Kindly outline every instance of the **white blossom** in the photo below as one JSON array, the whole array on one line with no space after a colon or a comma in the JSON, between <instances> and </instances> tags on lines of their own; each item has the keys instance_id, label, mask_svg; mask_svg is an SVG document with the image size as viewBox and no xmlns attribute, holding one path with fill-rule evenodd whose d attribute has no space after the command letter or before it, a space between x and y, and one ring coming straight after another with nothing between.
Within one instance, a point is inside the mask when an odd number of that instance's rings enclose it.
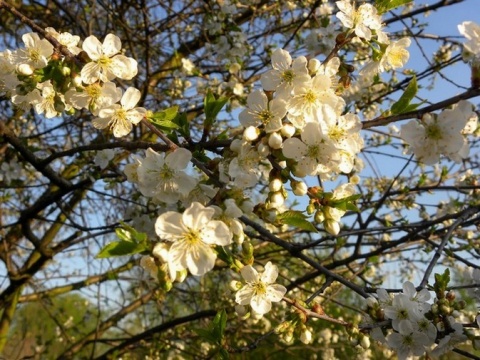
<instances>
[{"instance_id":1,"label":"white blossom","mask_svg":"<svg viewBox=\"0 0 480 360\"><path fill-rule=\"evenodd\" d=\"M120 54L121 48L121 41L116 35L108 34L102 44L95 36L90 36L85 39L82 46L83 49L88 55L92 61L86 64L81 71L81 77L83 82L87 84L91 84L99 80L104 82L113 80L117 77L126 80L132 79L137 73L137 62L133 59Z\"/></svg>"},{"instance_id":2,"label":"white blossom","mask_svg":"<svg viewBox=\"0 0 480 360\"><path fill-rule=\"evenodd\" d=\"M130 86L123 95L120 101L120 104L114 104L100 110L98 114L99 117L95 118L92 122L95 128L103 129L108 127L112 130L115 137L122 137L130 133L133 127L132 124L138 124L144 117L146 113L146 109L141 107L135 107L139 100L140 100L141 94L139 90Z\"/></svg>"},{"instance_id":3,"label":"white blossom","mask_svg":"<svg viewBox=\"0 0 480 360\"><path fill-rule=\"evenodd\" d=\"M216 245L225 246L230 244L232 240L232 235L229 229L223 222L216 220L212 220L215 213L215 209L205 207L199 203L195 202L181 214L174 211L169 211L164 213L159 216L155 224L155 229L157 234L161 239L172 243L168 253L168 259L169 265L177 269L188 269L192 275L201 276L205 274L213 268L216 260L216 253L212 246Z\"/></svg>"},{"instance_id":4,"label":"white blossom","mask_svg":"<svg viewBox=\"0 0 480 360\"><path fill-rule=\"evenodd\" d=\"M236 302L241 305L250 305L253 311L259 314L263 314L268 313L271 309L271 303L281 301L287 290L284 286L274 283L278 275L278 268L269 261L265 266L264 272L260 274L250 265L244 266L241 270L241 274L246 283L236 294Z\"/></svg>"}]
</instances>

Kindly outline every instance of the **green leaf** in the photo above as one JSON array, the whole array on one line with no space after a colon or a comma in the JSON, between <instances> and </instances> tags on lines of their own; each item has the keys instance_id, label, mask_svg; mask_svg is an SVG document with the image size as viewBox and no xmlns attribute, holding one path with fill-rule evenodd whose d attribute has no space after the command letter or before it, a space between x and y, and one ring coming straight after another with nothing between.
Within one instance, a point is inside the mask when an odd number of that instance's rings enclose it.
<instances>
[{"instance_id":1,"label":"green leaf","mask_svg":"<svg viewBox=\"0 0 480 360\"><path fill-rule=\"evenodd\" d=\"M217 313L213 321L213 328L212 333L215 337L216 338L216 342L220 344L223 338L224 331L226 327L227 317L226 312L223 308L223 310L217 312Z\"/></svg>"},{"instance_id":2,"label":"green leaf","mask_svg":"<svg viewBox=\"0 0 480 360\"><path fill-rule=\"evenodd\" d=\"M308 231L315 232L319 232L315 227L310 221L306 220L307 216L299 211L289 210L279 214L278 214L276 219L280 224L284 224L292 226Z\"/></svg>"},{"instance_id":3,"label":"green leaf","mask_svg":"<svg viewBox=\"0 0 480 360\"><path fill-rule=\"evenodd\" d=\"M147 241L148 238L146 233L137 232L134 228L123 222L121 222L121 227L115 229L115 232L118 237L120 241L110 243L105 246L100 252L97 256L97 258L106 258L118 256L130 255L143 252L149 250L149 247Z\"/></svg>"},{"instance_id":4,"label":"green leaf","mask_svg":"<svg viewBox=\"0 0 480 360\"><path fill-rule=\"evenodd\" d=\"M169 108L168 108L159 112L154 113L147 119L152 123L158 127L162 130L167 131L178 129L180 127L173 121L178 113L178 106L174 106Z\"/></svg>"},{"instance_id":5,"label":"green leaf","mask_svg":"<svg viewBox=\"0 0 480 360\"><path fill-rule=\"evenodd\" d=\"M221 348L219 351L219 355L221 360L226 360L230 359L230 355L226 349L225 348Z\"/></svg>"},{"instance_id":6,"label":"green leaf","mask_svg":"<svg viewBox=\"0 0 480 360\"><path fill-rule=\"evenodd\" d=\"M100 252L97 256L97 258L106 258L120 256L130 255L142 252L148 250L143 244L138 244L134 242L128 241L119 241L117 242L113 242L106 245Z\"/></svg>"},{"instance_id":7,"label":"green leaf","mask_svg":"<svg viewBox=\"0 0 480 360\"><path fill-rule=\"evenodd\" d=\"M200 329L193 329L194 332L198 334L197 335L205 339L210 342L214 343L216 342L215 337L210 330Z\"/></svg>"},{"instance_id":8,"label":"green leaf","mask_svg":"<svg viewBox=\"0 0 480 360\"><path fill-rule=\"evenodd\" d=\"M180 134L185 137L189 138L190 136L190 128L186 113L178 113L173 122L178 125Z\"/></svg>"},{"instance_id":9,"label":"green leaf","mask_svg":"<svg viewBox=\"0 0 480 360\"><path fill-rule=\"evenodd\" d=\"M375 7L376 7L379 14L385 13L385 12L393 9L411 2L414 0L375 0Z\"/></svg>"},{"instance_id":10,"label":"green leaf","mask_svg":"<svg viewBox=\"0 0 480 360\"><path fill-rule=\"evenodd\" d=\"M123 222L121 222L121 227L115 229L116 234L121 240L129 242L134 242L138 243L145 242L147 239L147 234L138 232L132 227L127 224Z\"/></svg>"},{"instance_id":11,"label":"green leaf","mask_svg":"<svg viewBox=\"0 0 480 360\"><path fill-rule=\"evenodd\" d=\"M211 91L208 91L206 96L204 100L204 110L206 119L205 124L205 128L210 128L216 119L218 114L227 102L229 98L223 97L219 97L217 100Z\"/></svg>"},{"instance_id":12,"label":"green leaf","mask_svg":"<svg viewBox=\"0 0 480 360\"><path fill-rule=\"evenodd\" d=\"M417 81L414 75L409 84L400 98L397 102L392 105L391 109L391 113L394 115L400 114L409 111L409 106L411 101L415 96L418 90Z\"/></svg>"}]
</instances>

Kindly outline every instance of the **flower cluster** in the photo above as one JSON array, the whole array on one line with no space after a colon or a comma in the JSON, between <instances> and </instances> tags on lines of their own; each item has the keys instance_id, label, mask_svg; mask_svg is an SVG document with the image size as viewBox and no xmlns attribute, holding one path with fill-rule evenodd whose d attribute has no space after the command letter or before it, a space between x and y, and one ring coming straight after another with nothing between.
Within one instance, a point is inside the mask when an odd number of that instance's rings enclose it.
<instances>
[{"instance_id":1,"label":"flower cluster","mask_svg":"<svg viewBox=\"0 0 480 360\"><path fill-rule=\"evenodd\" d=\"M430 292L426 289L417 292L413 284L408 281L403 284L403 291L392 296L384 289L377 289L377 297L367 298L368 312L370 316L369 322L381 322L387 320L391 323L392 330L388 331L373 324L372 338L388 346L395 351L400 360L420 356L426 353L436 357L443 354L456 344L468 339L464 334L462 325L455 320L453 308L460 306L455 300L455 295L451 291L445 295L437 290L437 297L432 304L428 302L431 298Z\"/></svg>"},{"instance_id":2,"label":"flower cluster","mask_svg":"<svg viewBox=\"0 0 480 360\"><path fill-rule=\"evenodd\" d=\"M52 28L47 28L46 33L53 37L74 56L82 50L87 54L90 60L83 66L78 74L78 63L70 57L62 56L47 39L41 39L37 33L26 33L22 37L25 47L13 51L7 50L0 52L0 90L9 95L13 103L25 110L32 108L38 113L47 118L59 117L63 112L73 113L76 109L87 109L98 117L93 120L94 127L102 129L109 128L116 137L123 137L132 131L132 124L137 124L145 117L146 109L136 106L141 96L140 91L134 88L128 88L122 96L123 91L111 81L117 78L130 81L137 73L137 61L121 54L121 40L116 35L108 34L102 44L95 36L89 36L83 41L82 48L77 47L81 39L68 33L59 33Z\"/></svg>"},{"instance_id":3,"label":"flower cluster","mask_svg":"<svg viewBox=\"0 0 480 360\"><path fill-rule=\"evenodd\" d=\"M462 100L450 109L446 109L439 114L425 114L420 121L413 120L401 127L401 138L410 145L409 150L414 153L417 158L425 164L430 165L437 163L443 154L455 162L459 162L463 159L467 158L469 154L469 145L465 135L473 133L477 127L478 117L474 111L474 107L470 102Z\"/></svg>"}]
</instances>

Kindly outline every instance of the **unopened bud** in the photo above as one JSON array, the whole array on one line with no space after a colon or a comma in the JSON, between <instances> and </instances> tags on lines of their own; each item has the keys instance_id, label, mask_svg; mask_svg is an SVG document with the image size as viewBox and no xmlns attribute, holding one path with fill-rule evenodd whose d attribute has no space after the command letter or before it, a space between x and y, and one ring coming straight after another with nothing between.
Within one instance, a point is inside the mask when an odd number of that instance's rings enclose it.
<instances>
[{"instance_id":1,"label":"unopened bud","mask_svg":"<svg viewBox=\"0 0 480 360\"><path fill-rule=\"evenodd\" d=\"M279 133L275 132L273 133L271 133L268 139L268 145L273 149L279 149L281 148L283 144L283 140L281 135Z\"/></svg>"},{"instance_id":2,"label":"unopened bud","mask_svg":"<svg viewBox=\"0 0 480 360\"><path fill-rule=\"evenodd\" d=\"M302 196L306 194L307 194L308 188L304 181L298 181L292 180L291 183L293 193L298 196Z\"/></svg>"},{"instance_id":3,"label":"unopened bud","mask_svg":"<svg viewBox=\"0 0 480 360\"><path fill-rule=\"evenodd\" d=\"M270 191L275 192L277 192L281 190L283 185L282 181L280 179L276 178L269 183L269 187Z\"/></svg>"},{"instance_id":4,"label":"unopened bud","mask_svg":"<svg viewBox=\"0 0 480 360\"><path fill-rule=\"evenodd\" d=\"M64 76L67 76L71 74L71 69L67 66L65 66L61 68L61 71Z\"/></svg>"},{"instance_id":5,"label":"unopened bud","mask_svg":"<svg viewBox=\"0 0 480 360\"><path fill-rule=\"evenodd\" d=\"M281 191L279 191L272 194L269 199L270 208L279 208L284 204L285 200L285 199Z\"/></svg>"},{"instance_id":6,"label":"unopened bud","mask_svg":"<svg viewBox=\"0 0 480 360\"><path fill-rule=\"evenodd\" d=\"M281 133L285 138L289 138L291 137L295 134L296 130L296 128L291 124L284 124L281 129Z\"/></svg>"},{"instance_id":7,"label":"unopened bud","mask_svg":"<svg viewBox=\"0 0 480 360\"><path fill-rule=\"evenodd\" d=\"M324 227L327 232L333 235L338 235L338 234L340 231L340 225L337 221L329 219L326 219L323 224L324 224Z\"/></svg>"},{"instance_id":8,"label":"unopened bud","mask_svg":"<svg viewBox=\"0 0 480 360\"><path fill-rule=\"evenodd\" d=\"M314 221L317 223L322 223L325 219L323 212L321 210L317 210L315 213L314 217Z\"/></svg>"},{"instance_id":9,"label":"unopened bud","mask_svg":"<svg viewBox=\"0 0 480 360\"><path fill-rule=\"evenodd\" d=\"M263 141L259 143L257 147L257 151L260 157L266 158L270 153L270 147L264 143L263 144Z\"/></svg>"},{"instance_id":10,"label":"unopened bud","mask_svg":"<svg viewBox=\"0 0 480 360\"><path fill-rule=\"evenodd\" d=\"M315 74L317 72L321 65L321 63L318 59L314 58L313 58L308 61L308 69L311 74Z\"/></svg>"},{"instance_id":11,"label":"unopened bud","mask_svg":"<svg viewBox=\"0 0 480 360\"><path fill-rule=\"evenodd\" d=\"M455 295L454 291L450 290L446 295L446 299L450 302L454 301L455 299Z\"/></svg>"},{"instance_id":12,"label":"unopened bud","mask_svg":"<svg viewBox=\"0 0 480 360\"><path fill-rule=\"evenodd\" d=\"M360 341L360 346L364 349L366 350L367 349L370 347L370 340L368 336L362 336L361 340Z\"/></svg>"},{"instance_id":13,"label":"unopened bud","mask_svg":"<svg viewBox=\"0 0 480 360\"><path fill-rule=\"evenodd\" d=\"M233 281L230 281L229 286L231 290L236 292L237 291L243 287L243 284L239 281L235 280L231 280Z\"/></svg>"},{"instance_id":14,"label":"unopened bud","mask_svg":"<svg viewBox=\"0 0 480 360\"><path fill-rule=\"evenodd\" d=\"M312 333L309 329L305 329L301 332L300 337L300 341L305 344L309 344L312 340Z\"/></svg>"},{"instance_id":15,"label":"unopened bud","mask_svg":"<svg viewBox=\"0 0 480 360\"><path fill-rule=\"evenodd\" d=\"M16 69L19 74L28 76L33 74L34 69L29 65L27 64L19 64Z\"/></svg>"},{"instance_id":16,"label":"unopened bud","mask_svg":"<svg viewBox=\"0 0 480 360\"><path fill-rule=\"evenodd\" d=\"M259 131L256 127L252 126L248 126L244 131L243 135L243 139L250 142L254 141L258 138L259 132Z\"/></svg>"}]
</instances>

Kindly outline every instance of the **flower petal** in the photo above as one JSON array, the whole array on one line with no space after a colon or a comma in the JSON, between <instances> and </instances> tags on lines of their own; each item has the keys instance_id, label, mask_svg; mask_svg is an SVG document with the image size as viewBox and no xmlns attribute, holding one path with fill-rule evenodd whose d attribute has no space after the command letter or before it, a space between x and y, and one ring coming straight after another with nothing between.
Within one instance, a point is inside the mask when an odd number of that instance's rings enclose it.
<instances>
[{"instance_id":1,"label":"flower petal","mask_svg":"<svg viewBox=\"0 0 480 360\"><path fill-rule=\"evenodd\" d=\"M261 281L267 284L271 284L274 283L278 275L278 267L270 262L268 262L265 266L264 272L263 273L261 277Z\"/></svg>"},{"instance_id":2,"label":"flower petal","mask_svg":"<svg viewBox=\"0 0 480 360\"><path fill-rule=\"evenodd\" d=\"M106 56L111 57L120 52L121 48L121 42L120 38L113 34L108 34L105 38L102 47L103 52Z\"/></svg>"},{"instance_id":3,"label":"flower petal","mask_svg":"<svg viewBox=\"0 0 480 360\"><path fill-rule=\"evenodd\" d=\"M198 276L202 276L213 268L216 260L216 255L212 248L205 244L200 242L190 247L186 257L187 261L187 267L192 275Z\"/></svg>"},{"instance_id":4,"label":"flower petal","mask_svg":"<svg viewBox=\"0 0 480 360\"><path fill-rule=\"evenodd\" d=\"M271 308L271 301L267 299L264 295L256 295L252 297L250 304L252 308L256 313L260 314L264 314L269 312Z\"/></svg>"},{"instance_id":5,"label":"flower petal","mask_svg":"<svg viewBox=\"0 0 480 360\"><path fill-rule=\"evenodd\" d=\"M182 237L186 230L184 227L182 220L182 214L178 213L174 211L169 211L160 215L157 219L155 223L155 230L157 235L162 239L170 241L175 241L179 238Z\"/></svg>"},{"instance_id":6,"label":"flower petal","mask_svg":"<svg viewBox=\"0 0 480 360\"><path fill-rule=\"evenodd\" d=\"M241 274L245 281L250 282L255 282L259 280L259 275L257 271L250 265L245 265L240 271Z\"/></svg>"}]
</instances>

